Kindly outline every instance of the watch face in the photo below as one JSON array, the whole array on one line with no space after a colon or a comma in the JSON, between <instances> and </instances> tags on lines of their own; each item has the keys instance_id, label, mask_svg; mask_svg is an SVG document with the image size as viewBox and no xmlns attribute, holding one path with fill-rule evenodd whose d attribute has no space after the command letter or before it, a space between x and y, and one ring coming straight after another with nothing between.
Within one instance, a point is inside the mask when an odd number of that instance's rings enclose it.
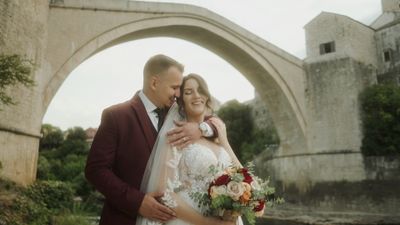
<instances>
[{"instance_id":1,"label":"watch face","mask_svg":"<svg viewBox=\"0 0 400 225\"><path fill-rule=\"evenodd\" d=\"M205 122L203 122L199 124L199 127L200 129L203 133L207 131L207 128L205 124L203 123Z\"/></svg>"}]
</instances>

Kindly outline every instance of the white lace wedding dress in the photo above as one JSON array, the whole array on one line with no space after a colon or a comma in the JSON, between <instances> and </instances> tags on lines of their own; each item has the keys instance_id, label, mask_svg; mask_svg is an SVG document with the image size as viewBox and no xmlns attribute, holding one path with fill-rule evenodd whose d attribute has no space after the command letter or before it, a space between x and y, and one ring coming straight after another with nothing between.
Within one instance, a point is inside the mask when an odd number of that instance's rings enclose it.
<instances>
[{"instance_id":1,"label":"white lace wedding dress","mask_svg":"<svg viewBox=\"0 0 400 225\"><path fill-rule=\"evenodd\" d=\"M174 127L174 120L179 120L183 119L179 115L177 105L173 105L170 110L162 128L159 133L156 143L153 149L142 180L141 191L145 193L154 192L164 192L163 203L169 207L174 208L178 206L178 202L183 202L202 215L206 209L199 208L197 203L189 196L191 192L207 192L208 186L212 180L212 176L209 173L210 166L218 166L225 168L231 165L232 160L230 154L221 147L218 150L214 151L204 144L195 143L190 145L184 149L179 150L167 144L166 135L167 131ZM161 223L139 216L138 217L135 225L159 225ZM191 223L178 219L167 222L167 225L189 225ZM236 224L241 225L243 224L240 217ZM235 157L232 151L232 157Z\"/></svg>"},{"instance_id":2,"label":"white lace wedding dress","mask_svg":"<svg viewBox=\"0 0 400 225\"><path fill-rule=\"evenodd\" d=\"M221 147L215 152L205 145L194 143L179 152L181 152L180 160L178 165L179 179L182 189L176 193L178 195L189 205L197 211L203 214L207 210L203 208L199 208L198 203L193 200L190 196L190 192L207 192L210 183L212 178L209 172L211 166L225 168L231 165L232 160L227 152ZM167 225L186 225L191 224L181 220L177 219L167 223Z\"/></svg>"}]
</instances>

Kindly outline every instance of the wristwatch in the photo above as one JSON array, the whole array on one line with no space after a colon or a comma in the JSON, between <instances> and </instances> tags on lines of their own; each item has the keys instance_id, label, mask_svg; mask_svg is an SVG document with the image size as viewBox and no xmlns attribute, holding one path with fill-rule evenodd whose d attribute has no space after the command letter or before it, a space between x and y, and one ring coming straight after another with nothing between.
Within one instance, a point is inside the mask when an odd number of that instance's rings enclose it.
<instances>
[{"instance_id":1,"label":"wristwatch","mask_svg":"<svg viewBox=\"0 0 400 225\"><path fill-rule=\"evenodd\" d=\"M206 122L202 122L199 124L199 128L202 134L202 136L207 137L208 131L208 124Z\"/></svg>"}]
</instances>

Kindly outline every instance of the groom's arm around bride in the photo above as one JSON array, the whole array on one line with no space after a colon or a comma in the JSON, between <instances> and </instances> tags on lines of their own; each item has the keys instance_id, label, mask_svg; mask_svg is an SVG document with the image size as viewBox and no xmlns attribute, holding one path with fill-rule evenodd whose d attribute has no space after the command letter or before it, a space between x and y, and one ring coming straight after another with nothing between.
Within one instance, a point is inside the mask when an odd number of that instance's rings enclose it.
<instances>
[{"instance_id":1,"label":"groom's arm around bride","mask_svg":"<svg viewBox=\"0 0 400 225\"><path fill-rule=\"evenodd\" d=\"M137 93L131 100L109 107L103 111L101 122L92 144L88 157L84 175L93 186L106 197L100 220L100 225L135 225L138 214L149 219L165 222L176 217L174 211L161 204L156 199L163 193L144 193L140 191L141 183L146 166L157 137L158 125L157 109L169 108L180 94L180 87L183 77L183 67L180 63L165 55L157 55L150 58L145 65L143 73L143 89ZM188 144L196 140L201 133L197 125L190 127L190 123L175 129L175 144L180 146Z\"/></svg>"}]
</instances>

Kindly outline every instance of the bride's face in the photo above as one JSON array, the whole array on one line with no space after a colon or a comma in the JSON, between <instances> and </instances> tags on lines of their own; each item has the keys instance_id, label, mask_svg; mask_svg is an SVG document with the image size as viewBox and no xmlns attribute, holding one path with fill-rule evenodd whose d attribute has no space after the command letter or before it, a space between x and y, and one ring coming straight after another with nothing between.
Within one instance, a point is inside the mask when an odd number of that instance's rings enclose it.
<instances>
[{"instance_id":1,"label":"bride's face","mask_svg":"<svg viewBox=\"0 0 400 225\"><path fill-rule=\"evenodd\" d=\"M189 79L184 83L183 93L181 93L183 96L184 109L188 118L201 116L205 113L207 108L206 104L208 99L205 95L201 93L201 89L199 86L198 82L194 79Z\"/></svg>"}]
</instances>

